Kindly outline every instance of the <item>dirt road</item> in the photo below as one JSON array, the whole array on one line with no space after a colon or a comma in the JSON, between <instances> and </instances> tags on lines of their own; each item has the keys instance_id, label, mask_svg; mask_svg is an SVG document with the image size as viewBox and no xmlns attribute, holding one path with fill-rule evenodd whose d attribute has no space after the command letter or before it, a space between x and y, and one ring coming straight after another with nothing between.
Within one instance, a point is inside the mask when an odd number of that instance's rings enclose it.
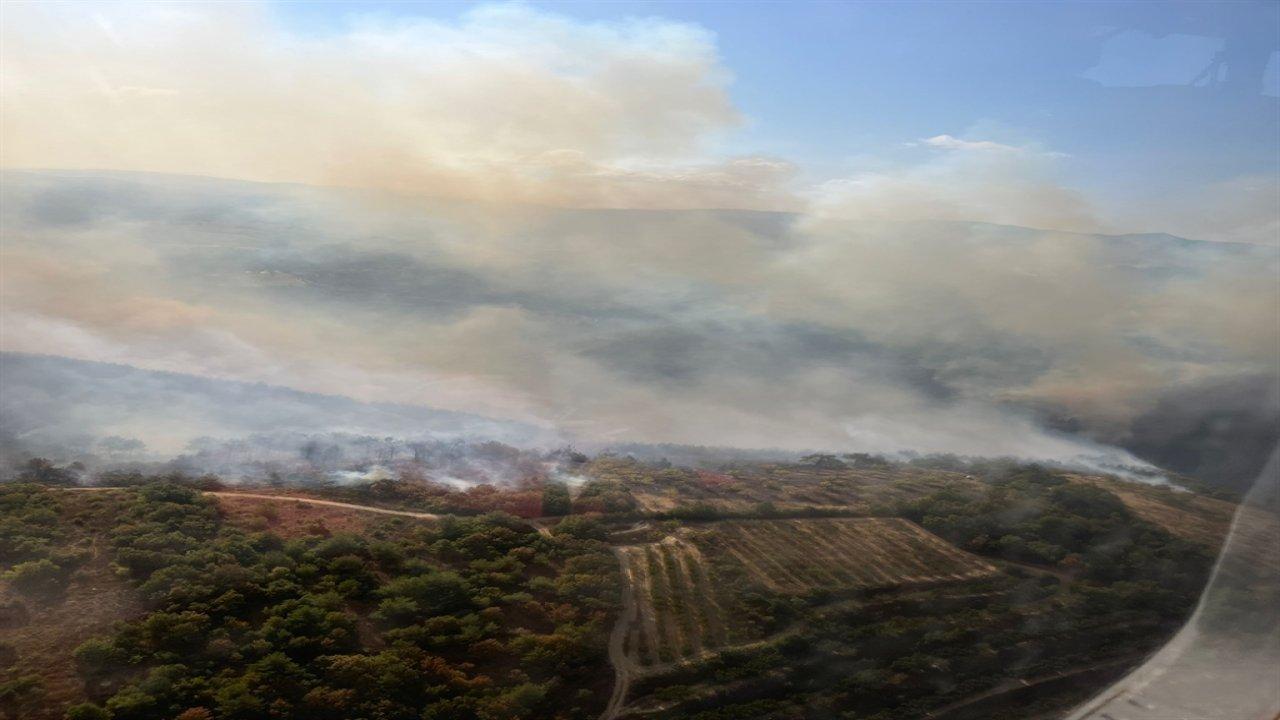
<instances>
[{"instance_id":1,"label":"dirt road","mask_svg":"<svg viewBox=\"0 0 1280 720\"><path fill-rule=\"evenodd\" d=\"M301 502L315 505L342 508L360 511L423 519L435 520L440 519L441 515L430 513L390 509L307 497L246 493L230 491L204 491L204 494L219 497L233 497L250 498L264 500Z\"/></svg>"},{"instance_id":2,"label":"dirt road","mask_svg":"<svg viewBox=\"0 0 1280 720\"><path fill-rule=\"evenodd\" d=\"M630 573L630 567L623 556L623 549L616 546L613 550L620 564L622 584L622 610L610 636L608 654L615 671L615 683L609 702L601 716L601 720L612 720L618 717L624 707L634 669L626 652L625 643L626 637L633 623L637 620L638 610L633 589L635 582Z\"/></svg>"},{"instance_id":3,"label":"dirt road","mask_svg":"<svg viewBox=\"0 0 1280 720\"><path fill-rule=\"evenodd\" d=\"M318 499L305 496L262 494L231 491L202 491L203 494L217 497L240 498L247 498L283 502L296 502L322 506L335 507L368 512L422 519L435 520L441 519L443 516L431 513L391 509L329 500ZM129 489L124 487L90 486L92 487L71 487L62 489L76 491L107 491Z\"/></svg>"}]
</instances>

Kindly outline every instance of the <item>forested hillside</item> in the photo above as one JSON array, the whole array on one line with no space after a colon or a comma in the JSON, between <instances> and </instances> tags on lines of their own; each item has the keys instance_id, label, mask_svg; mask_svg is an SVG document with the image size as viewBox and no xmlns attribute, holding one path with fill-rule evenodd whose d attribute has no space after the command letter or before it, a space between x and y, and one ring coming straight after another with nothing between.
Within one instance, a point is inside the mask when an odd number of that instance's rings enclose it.
<instances>
[{"instance_id":1,"label":"forested hillside","mask_svg":"<svg viewBox=\"0 0 1280 720\"><path fill-rule=\"evenodd\" d=\"M80 639L73 656L89 702L71 707L67 717L134 719L264 718L585 718L599 712L599 687L608 682L604 643L616 602L616 565L602 543L569 535L547 536L508 516L494 515L429 523L391 518L358 534L326 534L322 525L292 537L238 527L223 520L216 500L188 487L159 483L134 490L94 493L96 502L78 521L102 524L91 515L110 512L109 530L86 539L95 552L106 552L138 601L108 633ZM62 550L59 541L76 535L59 524L66 493L28 484L3 486L7 614L35 615L61 600L84 552ZM46 687L45 676L17 675L4 684L3 705L11 717L61 718L56 700L80 693L66 687ZM26 643L9 641L4 645L10 670L29 669Z\"/></svg>"},{"instance_id":2,"label":"forested hillside","mask_svg":"<svg viewBox=\"0 0 1280 720\"><path fill-rule=\"evenodd\" d=\"M86 720L255 720L259 718L513 720L612 718L639 712L662 719L752 717L814 719L1014 718L1064 707L1137 662L1172 633L1194 606L1234 505L1199 494L1006 462L932 460L903 465L868 456L813 456L800 463L730 463L711 471L621 457L573 455L578 485L539 480L451 491L414 474L359 484L235 487L211 477L104 474L115 486L79 487L75 469L33 462L0 489L0 707L11 717Z\"/></svg>"}]
</instances>

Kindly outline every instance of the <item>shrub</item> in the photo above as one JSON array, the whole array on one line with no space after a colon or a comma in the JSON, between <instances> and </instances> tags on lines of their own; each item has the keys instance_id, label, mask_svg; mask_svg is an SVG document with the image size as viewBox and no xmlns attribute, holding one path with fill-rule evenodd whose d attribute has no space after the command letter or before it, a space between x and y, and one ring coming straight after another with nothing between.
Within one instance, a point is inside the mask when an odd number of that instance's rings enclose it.
<instances>
[{"instance_id":1,"label":"shrub","mask_svg":"<svg viewBox=\"0 0 1280 720\"><path fill-rule=\"evenodd\" d=\"M419 608L416 602L409 598L396 596L387 598L381 601L377 610L373 615L374 619L390 626L401 626L411 623L419 613Z\"/></svg>"},{"instance_id":2,"label":"shrub","mask_svg":"<svg viewBox=\"0 0 1280 720\"><path fill-rule=\"evenodd\" d=\"M558 523L554 528L556 535L565 535L580 539L589 539L603 541L607 539L607 531L603 525L598 519L586 516L578 515L566 518Z\"/></svg>"},{"instance_id":3,"label":"shrub","mask_svg":"<svg viewBox=\"0 0 1280 720\"><path fill-rule=\"evenodd\" d=\"M35 708L44 696L43 682L39 676L33 675L26 675L0 684L0 711L10 718L18 718L23 716L25 711Z\"/></svg>"},{"instance_id":4,"label":"shrub","mask_svg":"<svg viewBox=\"0 0 1280 720\"><path fill-rule=\"evenodd\" d=\"M65 714L66 720L111 720L111 714L105 708L93 703L86 702L68 707Z\"/></svg>"},{"instance_id":5,"label":"shrub","mask_svg":"<svg viewBox=\"0 0 1280 720\"><path fill-rule=\"evenodd\" d=\"M430 573L426 575L398 578L389 582L379 591L385 598L404 597L413 600L418 606L432 615L457 611L468 608L472 604L468 587L464 580L456 573L451 571Z\"/></svg>"},{"instance_id":6,"label":"shrub","mask_svg":"<svg viewBox=\"0 0 1280 720\"><path fill-rule=\"evenodd\" d=\"M562 483L548 483L544 488L542 502L542 516L555 516L568 515L572 510L571 496L567 487Z\"/></svg>"},{"instance_id":7,"label":"shrub","mask_svg":"<svg viewBox=\"0 0 1280 720\"><path fill-rule=\"evenodd\" d=\"M68 579L68 573L50 560L46 558L38 560L25 562L14 566L11 570L4 574L4 578L10 582L15 590L28 595L45 595L58 593L65 589Z\"/></svg>"},{"instance_id":8,"label":"shrub","mask_svg":"<svg viewBox=\"0 0 1280 720\"><path fill-rule=\"evenodd\" d=\"M124 664L127 659L125 655L109 638L95 637L87 640L76 647L73 653L77 665L82 673L90 674L104 672Z\"/></svg>"},{"instance_id":9,"label":"shrub","mask_svg":"<svg viewBox=\"0 0 1280 720\"><path fill-rule=\"evenodd\" d=\"M151 503L159 503L164 502L180 504L193 504L201 498L200 492L190 488L171 483L157 483L144 486L139 492L141 499Z\"/></svg>"}]
</instances>

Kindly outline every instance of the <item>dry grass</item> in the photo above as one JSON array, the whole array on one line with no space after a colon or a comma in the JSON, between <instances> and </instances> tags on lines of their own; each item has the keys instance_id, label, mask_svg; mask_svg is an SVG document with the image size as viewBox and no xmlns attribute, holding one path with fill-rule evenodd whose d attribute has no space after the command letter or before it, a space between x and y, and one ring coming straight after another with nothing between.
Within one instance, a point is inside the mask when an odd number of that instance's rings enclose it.
<instances>
[{"instance_id":1,"label":"dry grass","mask_svg":"<svg viewBox=\"0 0 1280 720\"><path fill-rule=\"evenodd\" d=\"M748 466L716 473L676 468L659 470L614 459L610 464L598 463L592 468L595 475L623 481L643 512L662 513L695 504L711 507L723 512L749 514L765 502L782 512L813 510L868 513L878 506L889 507L925 496L942 489L980 491L982 483L964 473L909 467L879 468L841 468L829 469L800 465L767 464Z\"/></svg>"},{"instance_id":2,"label":"dry grass","mask_svg":"<svg viewBox=\"0 0 1280 720\"><path fill-rule=\"evenodd\" d=\"M268 531L285 538L338 533L361 533L373 523L382 520L382 516L351 509L313 504L304 500L280 501L222 495L217 500L225 522L233 526L252 531Z\"/></svg>"},{"instance_id":3,"label":"dry grass","mask_svg":"<svg viewBox=\"0 0 1280 720\"><path fill-rule=\"evenodd\" d=\"M1214 551L1219 548L1228 533L1236 505L1225 501L1191 493L1173 491L1165 487L1143 485L1085 476L1069 476L1072 481L1097 485L1115 494L1134 515L1163 529L1176 536L1201 544Z\"/></svg>"}]
</instances>

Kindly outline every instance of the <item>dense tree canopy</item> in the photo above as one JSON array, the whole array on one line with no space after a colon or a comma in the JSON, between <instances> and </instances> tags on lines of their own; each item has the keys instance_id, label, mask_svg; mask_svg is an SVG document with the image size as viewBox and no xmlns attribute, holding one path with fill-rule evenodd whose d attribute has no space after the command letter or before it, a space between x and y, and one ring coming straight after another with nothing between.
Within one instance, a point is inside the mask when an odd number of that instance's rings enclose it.
<instances>
[{"instance_id":1,"label":"dense tree canopy","mask_svg":"<svg viewBox=\"0 0 1280 720\"><path fill-rule=\"evenodd\" d=\"M616 596L611 559L601 542L571 535L546 537L508 515L450 518L436 524L389 521L375 533L289 538L243 531L224 523L214 501L181 484L155 484L138 487L111 536L115 561L151 604L152 610L111 636L88 639L75 650L76 662L92 687L107 687L104 695L71 711L77 718L257 720L261 718L412 720L423 718L498 720L589 717L599 711L574 693L604 670L604 639ZM11 552L26 556L39 551L40 537L22 543L12 534ZM33 499L32 515L43 501Z\"/></svg>"}]
</instances>

